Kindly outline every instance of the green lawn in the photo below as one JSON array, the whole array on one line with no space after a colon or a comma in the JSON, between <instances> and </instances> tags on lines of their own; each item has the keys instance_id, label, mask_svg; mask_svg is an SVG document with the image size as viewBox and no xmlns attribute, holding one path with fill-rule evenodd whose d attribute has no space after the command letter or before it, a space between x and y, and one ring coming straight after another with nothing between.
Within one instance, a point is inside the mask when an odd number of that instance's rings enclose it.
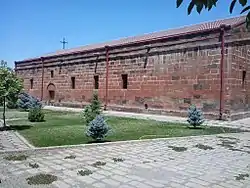
<instances>
[{"instance_id":1,"label":"green lawn","mask_svg":"<svg viewBox=\"0 0 250 188\"><path fill-rule=\"evenodd\" d=\"M10 109L6 108L6 119L21 118L27 118L28 116L27 112L19 111L18 111L14 109ZM3 108L4 107L0 106L0 118L2 118Z\"/></svg>"},{"instance_id":2,"label":"green lawn","mask_svg":"<svg viewBox=\"0 0 250 188\"><path fill-rule=\"evenodd\" d=\"M9 120L7 123L12 126L13 129L17 130L34 145L38 147L51 146L55 146L71 144L81 144L91 142L91 138L86 137L85 132L86 127L81 120L79 113L45 111L46 115L45 116L46 121L39 123L32 123L25 119L13 120ZM195 135L202 135L215 134L229 132L239 132L239 130L217 127L206 127L202 129L191 129L186 127L186 125L161 122L154 121L150 120L139 120L128 118L106 117L108 124L112 127L113 133L107 137L106 140L110 141L133 140L149 138L170 137L188 136ZM27 118L27 113L23 115ZM156 136L149 136L154 135Z\"/></svg>"}]
</instances>

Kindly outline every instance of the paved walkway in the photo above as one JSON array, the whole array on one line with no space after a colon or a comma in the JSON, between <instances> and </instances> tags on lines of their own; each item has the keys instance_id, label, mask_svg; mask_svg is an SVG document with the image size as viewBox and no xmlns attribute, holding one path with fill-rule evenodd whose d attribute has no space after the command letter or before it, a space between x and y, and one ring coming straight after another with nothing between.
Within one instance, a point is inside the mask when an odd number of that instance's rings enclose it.
<instances>
[{"instance_id":1,"label":"paved walkway","mask_svg":"<svg viewBox=\"0 0 250 188\"><path fill-rule=\"evenodd\" d=\"M149 119L153 120L169 122L178 123L187 123L187 118L181 117L172 116L158 115L152 114L132 113L127 112L109 111L104 111L103 113L106 115L121 117L127 117L141 119ZM247 130L250 130L250 118L245 118L247 119L244 119L236 121L230 121L232 122L226 121L210 120L206 120L204 124L210 126L222 126L226 127L239 128ZM44 109L59 111L65 111L78 112L82 112L82 109L78 108L57 107L53 106L45 106Z\"/></svg>"},{"instance_id":2,"label":"paved walkway","mask_svg":"<svg viewBox=\"0 0 250 188\"><path fill-rule=\"evenodd\" d=\"M0 154L0 169L1 188L28 188L33 186L27 184L26 178L33 176L40 173L45 173L57 176L57 181L45 186L37 186L40 188L67 188L71 187L76 188L99 188L103 187L110 188L193 188L250 188L250 132L242 133L232 134L180 138L162 139L139 142L116 143L91 146L79 146L75 147L45 150L31 150L24 153L19 153L27 156L27 159L22 161L9 161L4 158L10 154ZM77 174L81 170L90 170L92 174L84 176ZM103 166L92 165L98 161L102 162ZM36 162L40 166L37 168L31 168ZM119 162L115 162L113 158L120 159ZM198 144L205 144L206 146L202 145L196 146ZM72 159L64 159L69 157L70 155Z\"/></svg>"},{"instance_id":3,"label":"paved walkway","mask_svg":"<svg viewBox=\"0 0 250 188\"><path fill-rule=\"evenodd\" d=\"M25 143L25 142L22 138L18 137L21 136L17 133L13 131L0 131L0 151L5 151L19 149L29 149L30 147L29 145Z\"/></svg>"},{"instance_id":4,"label":"paved walkway","mask_svg":"<svg viewBox=\"0 0 250 188\"><path fill-rule=\"evenodd\" d=\"M28 143L27 142L20 134L14 131L0 131L0 151L5 151L19 149L25 149L32 148L32 146ZM0 120L0 129L3 125L3 123L1 119Z\"/></svg>"}]
</instances>

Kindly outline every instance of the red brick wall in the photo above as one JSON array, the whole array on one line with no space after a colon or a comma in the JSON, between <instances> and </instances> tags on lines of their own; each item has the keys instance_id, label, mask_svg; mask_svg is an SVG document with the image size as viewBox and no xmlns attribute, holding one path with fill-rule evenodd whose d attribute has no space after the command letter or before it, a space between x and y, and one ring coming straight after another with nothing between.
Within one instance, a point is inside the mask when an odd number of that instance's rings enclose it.
<instances>
[{"instance_id":1,"label":"red brick wall","mask_svg":"<svg viewBox=\"0 0 250 188\"><path fill-rule=\"evenodd\" d=\"M162 41L134 46L127 46L122 48L110 49L109 64L108 107L118 110L141 111L154 113L165 113L182 115L186 115L186 110L190 104L195 104L200 108L208 115L218 118L219 114L220 92L220 61L221 57L220 38L220 31L213 33L205 33L201 35L188 36L165 41ZM48 58L44 60L44 101L49 100L49 95L47 87L50 83L54 84L56 89L55 94L55 103L63 105L79 105L86 104L91 98L94 88L94 75L99 75L99 96L104 103L105 99L106 66L105 57L105 49L93 52L54 58ZM242 105L236 106L232 105L233 101L241 100L247 96L248 91L239 91L240 79L240 71L235 67L239 67L235 60L237 54L237 50L232 44L226 44L225 48L224 97L225 100L223 112L229 116L232 108L235 111L242 109ZM24 80L25 89L31 93L40 97L42 69L41 59L36 61L17 64L17 72ZM226 41L238 39L237 32L226 32ZM128 89L122 89L122 74L128 74ZM71 78L73 75L76 80L76 89L71 89ZM29 79L34 78L34 89L29 89L30 86ZM55 73L52 79L50 73L52 69ZM247 78L249 78L250 71L247 71ZM145 111L145 103L149 108ZM242 67L246 68L247 65L243 63ZM240 53L245 55L246 50Z\"/></svg>"},{"instance_id":2,"label":"red brick wall","mask_svg":"<svg viewBox=\"0 0 250 188\"><path fill-rule=\"evenodd\" d=\"M30 93L32 95L38 98L42 97L41 96L41 91L42 79L41 81L42 73L42 69L40 68L41 69L37 69L19 70L17 71L18 75L23 79L24 89ZM31 87L30 80L33 79L33 89L29 88Z\"/></svg>"},{"instance_id":3,"label":"red brick wall","mask_svg":"<svg viewBox=\"0 0 250 188\"><path fill-rule=\"evenodd\" d=\"M249 116L250 94L250 87L249 89L250 83L250 53L249 42L248 38L250 37L250 33L246 30L245 25L239 27L232 30L231 33L232 34L228 39L228 41L234 41L230 45L230 55L229 59L230 65L230 69L231 69L228 82L228 87L230 91L230 100L226 102L230 105L230 109L231 119L237 119ZM245 80L243 84L243 71L246 71Z\"/></svg>"},{"instance_id":4,"label":"red brick wall","mask_svg":"<svg viewBox=\"0 0 250 188\"><path fill-rule=\"evenodd\" d=\"M110 87L109 92L111 104L123 104L144 108L144 104L148 104L148 108L156 108L179 111L184 110L192 103L197 105L207 112L211 112L218 108L219 98L219 72L220 48L214 48L212 49L205 49L193 50L185 52L177 52L158 54L160 55L149 56L148 60L147 67L143 69L145 58L137 58L122 60L117 60L111 68ZM121 74L127 73L129 77L129 85L127 90L121 89Z\"/></svg>"}]
</instances>

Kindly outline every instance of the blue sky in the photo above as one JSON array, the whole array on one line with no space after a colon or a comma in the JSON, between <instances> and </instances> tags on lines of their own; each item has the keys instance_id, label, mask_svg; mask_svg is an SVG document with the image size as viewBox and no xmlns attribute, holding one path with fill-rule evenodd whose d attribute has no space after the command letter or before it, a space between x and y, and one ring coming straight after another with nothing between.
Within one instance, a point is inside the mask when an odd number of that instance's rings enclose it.
<instances>
[{"instance_id":1,"label":"blue sky","mask_svg":"<svg viewBox=\"0 0 250 188\"><path fill-rule=\"evenodd\" d=\"M120 0L30 0L2 0L0 3L1 11L0 22L1 26L0 33L0 59L6 60L11 67L15 61L38 56L61 49L62 47L60 41L64 36L68 42L67 48L71 48L93 43L101 42L128 36L130 36L178 27L191 24L238 15L240 10L238 5L232 15L229 14L228 7L228 1L224 0L220 0L216 8L209 12L205 11L200 15L194 11L190 16L187 16L187 5L190 0L184 0L186 3L176 10L176 0L128 0L124 1Z\"/></svg>"}]
</instances>

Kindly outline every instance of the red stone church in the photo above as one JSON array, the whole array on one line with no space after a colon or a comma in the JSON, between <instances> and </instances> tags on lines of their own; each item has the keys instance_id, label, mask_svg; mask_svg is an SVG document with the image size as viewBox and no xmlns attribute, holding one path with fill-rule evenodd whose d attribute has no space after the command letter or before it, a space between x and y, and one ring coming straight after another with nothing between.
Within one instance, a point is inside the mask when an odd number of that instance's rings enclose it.
<instances>
[{"instance_id":1,"label":"red stone church","mask_svg":"<svg viewBox=\"0 0 250 188\"><path fill-rule=\"evenodd\" d=\"M15 69L18 75L24 79L24 86L26 91L47 103L60 106L82 107L90 101L93 91L97 91L106 109L148 113L179 115L185 115L190 104L194 104L201 108L206 117L216 119L237 119L250 116L250 61L250 33L246 30L245 17L235 17L174 29L137 36L124 38L108 42L84 46L76 48L58 51L38 57L15 62Z\"/></svg>"}]
</instances>

